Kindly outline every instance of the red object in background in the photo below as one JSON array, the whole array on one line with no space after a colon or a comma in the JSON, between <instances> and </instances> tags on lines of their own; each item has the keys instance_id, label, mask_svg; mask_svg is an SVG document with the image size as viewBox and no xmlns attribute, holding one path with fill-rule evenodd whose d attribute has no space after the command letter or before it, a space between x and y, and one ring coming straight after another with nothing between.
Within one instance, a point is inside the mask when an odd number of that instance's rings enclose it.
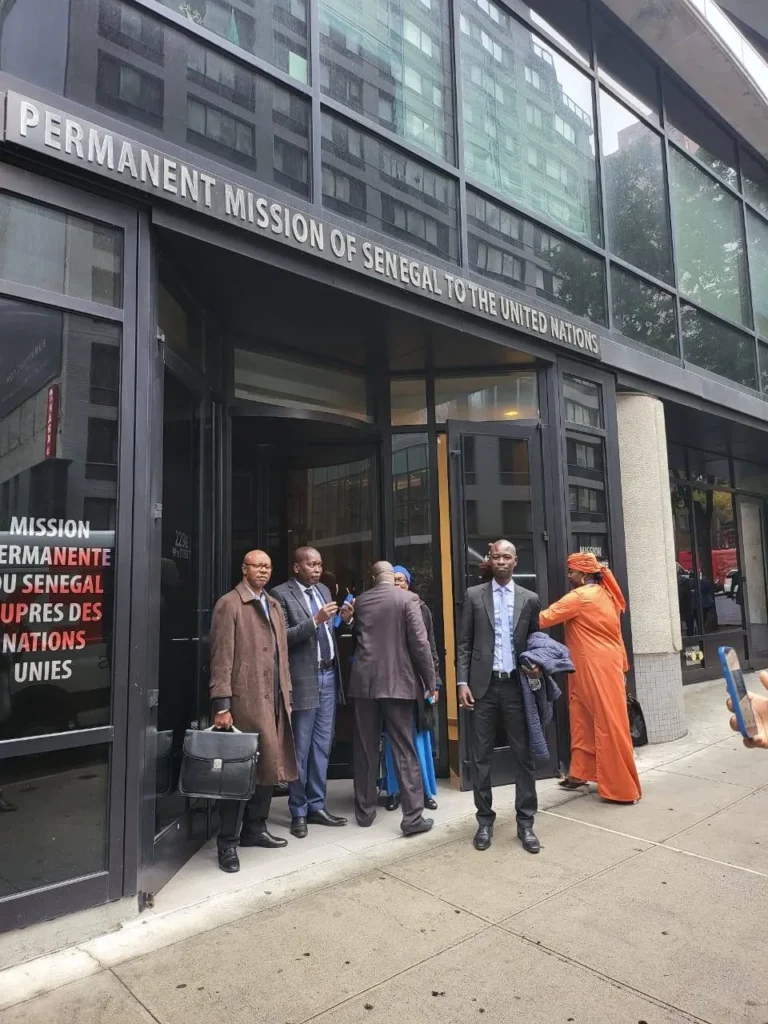
<instances>
[{"instance_id":1,"label":"red object in background","mask_svg":"<svg viewBox=\"0 0 768 1024\"><path fill-rule=\"evenodd\" d=\"M701 565L700 570L705 577L711 578L716 587L722 587L729 572L738 568L737 552L735 548L725 548L712 550L712 567ZM690 551L682 551L677 553L677 562L687 572L692 572L692 559Z\"/></svg>"},{"instance_id":2,"label":"red object in background","mask_svg":"<svg viewBox=\"0 0 768 1024\"><path fill-rule=\"evenodd\" d=\"M56 457L59 403L59 383L49 386L47 395L44 456L47 459Z\"/></svg>"}]
</instances>

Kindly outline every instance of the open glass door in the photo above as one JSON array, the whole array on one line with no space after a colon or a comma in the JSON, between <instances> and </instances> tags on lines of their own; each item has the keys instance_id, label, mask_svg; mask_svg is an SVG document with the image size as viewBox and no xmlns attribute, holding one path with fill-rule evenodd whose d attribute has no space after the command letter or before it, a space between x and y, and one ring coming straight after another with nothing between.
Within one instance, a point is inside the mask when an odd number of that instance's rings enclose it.
<instances>
[{"instance_id":1,"label":"open glass door","mask_svg":"<svg viewBox=\"0 0 768 1024\"><path fill-rule=\"evenodd\" d=\"M537 421L516 424L448 422L450 476L453 579L455 619L457 632L466 588L484 582L481 569L491 543L503 537L516 544L519 560L514 579L520 586L538 593L544 606L547 592L547 555L541 429ZM472 714L461 709L459 713L459 754L461 789L471 788L470 757ZM500 724L492 772L495 785L509 784L515 780L505 736ZM551 761L538 772L541 777L550 777L557 772L557 742L553 723L549 738Z\"/></svg>"},{"instance_id":2,"label":"open glass door","mask_svg":"<svg viewBox=\"0 0 768 1024\"><path fill-rule=\"evenodd\" d=\"M752 667L764 667L768 662L768 593L767 582L768 552L766 541L765 504L760 498L739 497L737 502L740 544L740 569L732 569L726 574L723 584L725 597L742 606L746 626L749 660Z\"/></svg>"}]
</instances>

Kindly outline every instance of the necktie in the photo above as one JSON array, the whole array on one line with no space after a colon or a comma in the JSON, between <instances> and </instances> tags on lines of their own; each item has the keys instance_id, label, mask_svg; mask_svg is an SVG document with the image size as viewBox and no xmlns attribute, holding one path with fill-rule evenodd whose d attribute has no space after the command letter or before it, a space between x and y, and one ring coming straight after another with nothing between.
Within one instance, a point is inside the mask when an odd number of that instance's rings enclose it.
<instances>
[{"instance_id":1,"label":"necktie","mask_svg":"<svg viewBox=\"0 0 768 1024\"><path fill-rule=\"evenodd\" d=\"M333 657L330 640L328 634L327 628L325 623L316 627L316 632L317 636L320 659L325 662L329 662ZM315 614L319 611L321 606L316 592L314 588L309 588L308 592L312 609Z\"/></svg>"}]
</instances>

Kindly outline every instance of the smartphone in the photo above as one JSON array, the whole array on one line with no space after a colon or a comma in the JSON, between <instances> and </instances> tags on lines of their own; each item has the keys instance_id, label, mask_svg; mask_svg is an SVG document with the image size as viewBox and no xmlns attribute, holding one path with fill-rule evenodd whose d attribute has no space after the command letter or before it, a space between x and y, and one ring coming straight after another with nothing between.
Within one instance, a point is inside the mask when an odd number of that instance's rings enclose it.
<instances>
[{"instance_id":1,"label":"smartphone","mask_svg":"<svg viewBox=\"0 0 768 1024\"><path fill-rule=\"evenodd\" d=\"M751 739L758 735L758 729L754 715L754 711L747 691L737 653L732 647L720 647L718 651L724 676L739 730L744 737Z\"/></svg>"}]
</instances>

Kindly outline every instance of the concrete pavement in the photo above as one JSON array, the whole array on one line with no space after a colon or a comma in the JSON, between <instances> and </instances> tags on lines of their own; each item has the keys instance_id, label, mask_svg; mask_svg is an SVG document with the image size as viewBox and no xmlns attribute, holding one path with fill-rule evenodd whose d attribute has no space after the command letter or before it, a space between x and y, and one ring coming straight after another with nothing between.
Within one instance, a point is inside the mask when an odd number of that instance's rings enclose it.
<instances>
[{"instance_id":1,"label":"concrete pavement","mask_svg":"<svg viewBox=\"0 0 768 1024\"><path fill-rule=\"evenodd\" d=\"M690 1020L716 1024L768 1024L768 790L768 753L747 751L728 729L722 683L686 688L689 734L680 741L638 752L645 797L636 807L617 807L544 785L537 827L544 848L537 858L524 853L515 837L512 790L496 790L500 819L491 851L479 854L470 847L474 827L469 794L441 793L436 829L422 838L396 838L396 816L381 813L374 829L322 830L315 843L294 852L291 870L266 851L256 851L238 877L218 873L209 849L158 895L155 910L112 932L0 973L0 1024L196 1024L221 1019L230 1024L358 1024L521 1020L528 1024L678 1024Z\"/></svg>"}]
</instances>

